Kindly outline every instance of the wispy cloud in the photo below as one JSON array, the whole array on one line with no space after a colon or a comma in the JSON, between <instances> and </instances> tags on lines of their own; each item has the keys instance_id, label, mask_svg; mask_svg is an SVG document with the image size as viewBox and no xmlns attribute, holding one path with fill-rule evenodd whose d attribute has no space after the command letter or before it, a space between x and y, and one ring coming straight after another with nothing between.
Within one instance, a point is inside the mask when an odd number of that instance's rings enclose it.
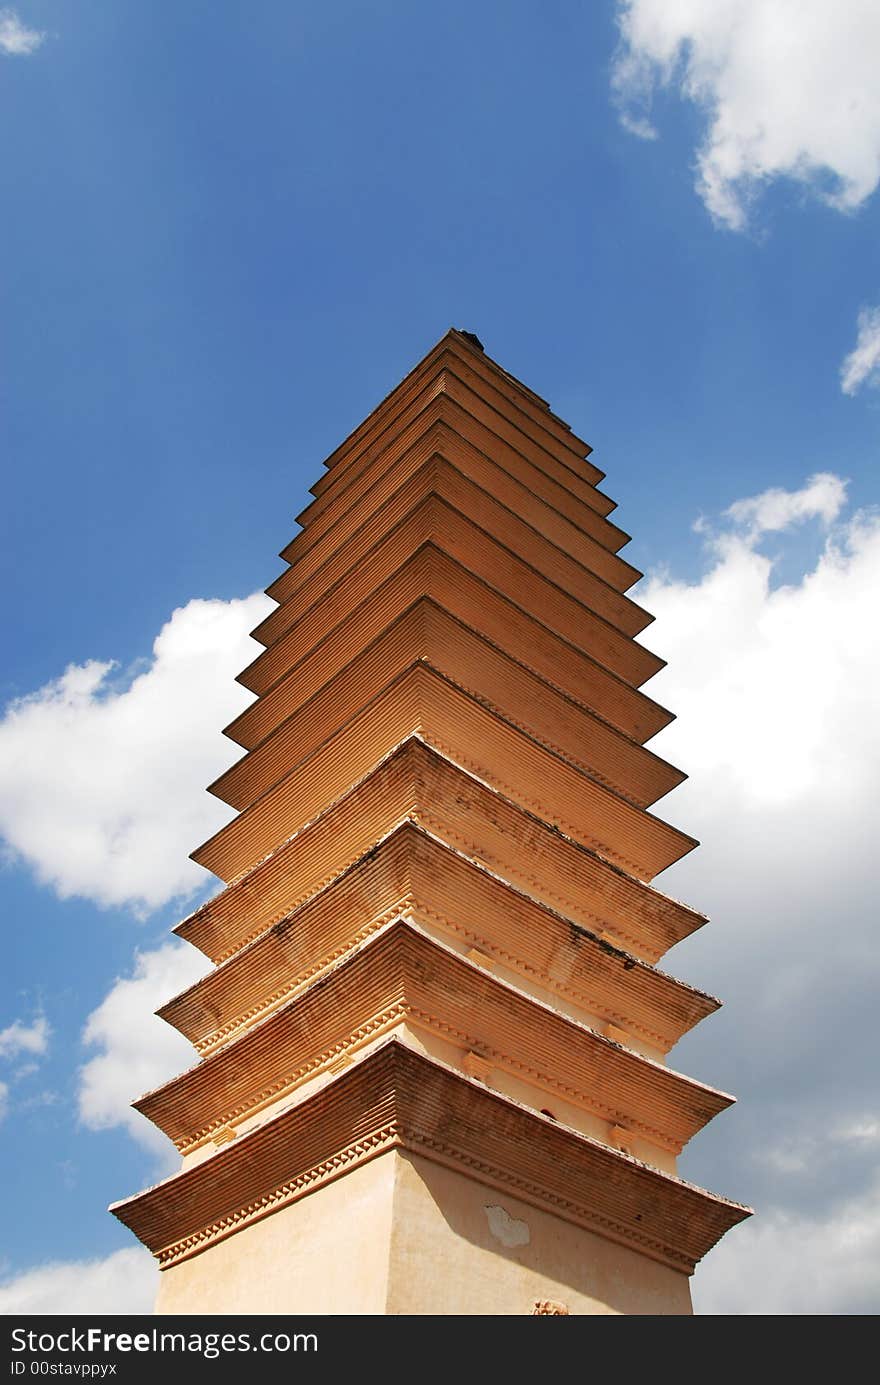
<instances>
[{"instance_id":1,"label":"wispy cloud","mask_svg":"<svg viewBox=\"0 0 880 1385\"><path fill-rule=\"evenodd\" d=\"M856 345L843 361L841 367L841 388L844 393L851 396L864 384L880 387L880 306L861 309L858 317Z\"/></svg>"},{"instance_id":2,"label":"wispy cloud","mask_svg":"<svg viewBox=\"0 0 880 1385\"><path fill-rule=\"evenodd\" d=\"M880 52L880 7L872 0L711 0L618 0L620 43L613 69L613 89L626 128L640 136L653 131L652 100L658 88L676 90L702 112L705 133L696 160L697 190L717 225L740 231L747 225L749 206L764 185L782 176L811 188L825 203L844 212L856 209L872 194L880 179L880 83L876 80Z\"/></svg>"},{"instance_id":3,"label":"wispy cloud","mask_svg":"<svg viewBox=\"0 0 880 1385\"><path fill-rule=\"evenodd\" d=\"M638 138L648 141L658 140L659 132L646 115L640 116L626 110L620 110L620 123L628 132Z\"/></svg>"},{"instance_id":4,"label":"wispy cloud","mask_svg":"<svg viewBox=\"0 0 880 1385\"><path fill-rule=\"evenodd\" d=\"M25 1055L27 1060L11 1072L10 1082L0 1080L0 1121L8 1114L11 1102L11 1084L17 1084L37 1071L41 1060L48 1051L51 1028L45 1016L37 1015L30 1023L16 1019L0 1031L0 1059L9 1064Z\"/></svg>"},{"instance_id":5,"label":"wispy cloud","mask_svg":"<svg viewBox=\"0 0 880 1385\"><path fill-rule=\"evenodd\" d=\"M28 56L41 46L46 37L45 32L32 29L24 24L15 10L10 8L2 8L0 12L0 53L9 56Z\"/></svg>"},{"instance_id":6,"label":"wispy cloud","mask_svg":"<svg viewBox=\"0 0 880 1385\"><path fill-rule=\"evenodd\" d=\"M0 1031L0 1058L12 1058L24 1053L35 1055L43 1055L47 1051L50 1032L49 1024L44 1016L39 1016L29 1025L18 1019Z\"/></svg>"}]
</instances>

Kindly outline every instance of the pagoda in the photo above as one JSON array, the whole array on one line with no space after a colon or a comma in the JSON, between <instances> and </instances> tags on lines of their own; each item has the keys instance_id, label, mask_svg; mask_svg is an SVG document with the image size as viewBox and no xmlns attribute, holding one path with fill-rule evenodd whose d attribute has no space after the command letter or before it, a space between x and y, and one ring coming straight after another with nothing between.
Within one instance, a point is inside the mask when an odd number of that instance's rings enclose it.
<instances>
[{"instance_id":1,"label":"pagoda","mask_svg":"<svg viewBox=\"0 0 880 1385\"><path fill-rule=\"evenodd\" d=\"M701 914L652 888L651 880L697 844L650 809L685 777L645 746L672 716L640 688L664 665L636 638L652 619L626 594L641 575L620 553L629 536L615 524L589 449L541 398L493 361L471 333L451 330L330 456L268 593L279 604L252 634L265 648L239 678L256 698L225 730L245 754L210 787L237 815L192 855L225 884L174 930L210 958L215 968L157 1012L194 1044L195 1065L134 1103L181 1151L180 1171L111 1209L153 1252L161 1268L158 1313L432 1314L688 1314L694 1265L749 1209L680 1179L675 1162L685 1143L733 1099L666 1066L668 1050L720 1002L657 968L663 953L707 922Z\"/></svg>"}]
</instances>

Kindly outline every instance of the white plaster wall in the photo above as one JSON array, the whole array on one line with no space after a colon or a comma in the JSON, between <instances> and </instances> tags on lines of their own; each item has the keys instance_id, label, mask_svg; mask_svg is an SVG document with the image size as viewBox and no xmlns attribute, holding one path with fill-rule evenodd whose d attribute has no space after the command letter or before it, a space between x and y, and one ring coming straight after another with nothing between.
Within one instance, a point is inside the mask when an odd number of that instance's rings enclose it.
<instances>
[{"instance_id":1,"label":"white plaster wall","mask_svg":"<svg viewBox=\"0 0 880 1385\"><path fill-rule=\"evenodd\" d=\"M491 1315L531 1315L538 1299L565 1303L571 1315L621 1314L676 1315L692 1314L688 1276L458 1173L415 1155L398 1155L387 1309L388 1314Z\"/></svg>"},{"instance_id":2,"label":"white plaster wall","mask_svg":"<svg viewBox=\"0 0 880 1385\"><path fill-rule=\"evenodd\" d=\"M390 1152L359 1166L343 1176L162 1273L155 1312L171 1314L313 1314L383 1314L385 1309L396 1153Z\"/></svg>"}]
</instances>

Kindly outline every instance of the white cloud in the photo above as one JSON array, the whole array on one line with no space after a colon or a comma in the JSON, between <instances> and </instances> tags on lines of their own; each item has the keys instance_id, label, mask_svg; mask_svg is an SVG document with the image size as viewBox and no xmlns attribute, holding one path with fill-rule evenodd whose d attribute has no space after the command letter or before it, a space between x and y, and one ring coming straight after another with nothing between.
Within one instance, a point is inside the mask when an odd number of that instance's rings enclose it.
<instances>
[{"instance_id":1,"label":"white cloud","mask_svg":"<svg viewBox=\"0 0 880 1385\"><path fill-rule=\"evenodd\" d=\"M845 358L841 366L841 390L852 397L865 382L874 387L880 386L880 307L862 309L858 316L858 332L856 346Z\"/></svg>"},{"instance_id":2,"label":"white cloud","mask_svg":"<svg viewBox=\"0 0 880 1385\"><path fill-rule=\"evenodd\" d=\"M145 1250L134 1247L114 1252L105 1258L70 1262L51 1262L29 1270L0 1282L0 1315L107 1315L152 1314L158 1284L158 1270L152 1256Z\"/></svg>"},{"instance_id":3,"label":"white cloud","mask_svg":"<svg viewBox=\"0 0 880 1385\"><path fill-rule=\"evenodd\" d=\"M118 979L104 999L88 1018L83 1035L84 1043L99 1050L81 1069L78 1099L80 1118L92 1130L123 1127L142 1145L169 1158L175 1157L166 1136L129 1105L137 1097L193 1063L195 1055L190 1043L152 1011L211 968L206 958L189 945L170 940L156 950L136 953L132 975Z\"/></svg>"},{"instance_id":4,"label":"white cloud","mask_svg":"<svg viewBox=\"0 0 880 1385\"><path fill-rule=\"evenodd\" d=\"M880 9L874 0L707 0L619 0L620 44L613 71L613 87L629 128L642 135L651 128L650 107L655 89L675 87L704 114L706 130L696 158L697 190L717 223L738 230L746 225L748 204L763 184L782 176L811 187L827 204L846 212L861 206L880 181L880 83L876 80L880 52Z\"/></svg>"},{"instance_id":5,"label":"white cloud","mask_svg":"<svg viewBox=\"0 0 880 1385\"><path fill-rule=\"evenodd\" d=\"M16 11L10 8L3 8L0 12L0 52L10 56L26 56L32 53L45 41L46 33L28 28L22 21Z\"/></svg>"},{"instance_id":6,"label":"white cloud","mask_svg":"<svg viewBox=\"0 0 880 1385\"><path fill-rule=\"evenodd\" d=\"M42 1056L47 1051L50 1032L49 1024L44 1016L38 1016L29 1026L18 1019L0 1031L0 1058L13 1058L22 1053Z\"/></svg>"},{"instance_id":7,"label":"white cloud","mask_svg":"<svg viewBox=\"0 0 880 1385\"><path fill-rule=\"evenodd\" d=\"M691 776L711 774L714 796L736 791L744 808L805 804L805 795L821 794L830 802L848 809L857 790L863 793L880 759L880 729L873 709L880 672L880 641L875 605L880 576L880 521L876 515L858 515L831 532L812 571L792 585L773 586L774 563L755 544L765 529L779 532L810 513L827 519L837 512L844 484L828 474L812 480L799 492L772 490L732 505L727 513L752 527L745 533L728 532L712 541L712 566L698 582L689 585L663 576L649 580L639 600L657 616L649 638L669 665L651 684L652 695L674 707L679 718L655 744L664 755L685 759Z\"/></svg>"},{"instance_id":8,"label":"white cloud","mask_svg":"<svg viewBox=\"0 0 880 1385\"><path fill-rule=\"evenodd\" d=\"M811 518L820 518L826 526L836 520L846 501L846 481L832 473L816 473L799 491L789 491L779 488L771 488L756 496L734 502L724 513L737 525L747 526L750 538L754 539L764 533L781 531Z\"/></svg>"},{"instance_id":9,"label":"white cloud","mask_svg":"<svg viewBox=\"0 0 880 1385\"><path fill-rule=\"evenodd\" d=\"M836 1315L873 1314L880 1302L880 1183L865 1196L848 1200L823 1217L774 1212L729 1234L701 1265L694 1279L694 1310L705 1315Z\"/></svg>"},{"instance_id":10,"label":"white cloud","mask_svg":"<svg viewBox=\"0 0 880 1385\"><path fill-rule=\"evenodd\" d=\"M251 697L233 678L259 651L247 633L273 606L262 593L240 600L193 600L175 612L156 638L148 668L120 686L114 679L112 663L93 661L68 668L62 677L8 706L0 725L0 829L9 847L62 897L82 896L104 905L131 905L145 912L199 887L208 877L186 855L232 815L204 789L240 752L220 735L221 727L242 710Z\"/></svg>"},{"instance_id":11,"label":"white cloud","mask_svg":"<svg viewBox=\"0 0 880 1385\"><path fill-rule=\"evenodd\" d=\"M877 1254L880 1224L874 1028L880 966L876 946L876 786L880 776L880 729L875 694L880 681L880 629L875 597L880 585L880 514L842 512L843 481L827 474L794 492L770 491L731 506L726 527L709 539L705 572L690 583L655 574L638 600L657 616L648 643L670 662L648 689L679 717L651 746L692 776L670 799L664 815L702 839L703 846L661 877L658 886L708 912L713 922L666 959L671 972L722 994L724 1009L683 1041L673 1056L675 1066L737 1093L740 1103L696 1138L681 1164L685 1175L754 1204L759 1214L724 1241L695 1276L696 1301L703 1311L733 1313L864 1312L879 1283L866 1262ZM810 515L827 527L816 538L816 557L803 563L804 539L796 536L801 576L782 583L760 544L772 532L773 552L790 567L789 533Z\"/></svg>"}]
</instances>

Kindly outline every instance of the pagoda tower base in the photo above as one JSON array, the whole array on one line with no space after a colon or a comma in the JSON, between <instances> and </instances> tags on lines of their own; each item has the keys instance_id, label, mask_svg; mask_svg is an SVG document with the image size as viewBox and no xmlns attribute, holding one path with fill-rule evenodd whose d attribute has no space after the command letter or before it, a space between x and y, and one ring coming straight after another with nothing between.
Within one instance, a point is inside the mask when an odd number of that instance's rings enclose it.
<instances>
[{"instance_id":1,"label":"pagoda tower base","mask_svg":"<svg viewBox=\"0 0 880 1385\"><path fill-rule=\"evenodd\" d=\"M529 1315L533 1313L687 1315L692 1313L689 1276L455 1170L405 1150L392 1149L162 1273L157 1314Z\"/></svg>"}]
</instances>

